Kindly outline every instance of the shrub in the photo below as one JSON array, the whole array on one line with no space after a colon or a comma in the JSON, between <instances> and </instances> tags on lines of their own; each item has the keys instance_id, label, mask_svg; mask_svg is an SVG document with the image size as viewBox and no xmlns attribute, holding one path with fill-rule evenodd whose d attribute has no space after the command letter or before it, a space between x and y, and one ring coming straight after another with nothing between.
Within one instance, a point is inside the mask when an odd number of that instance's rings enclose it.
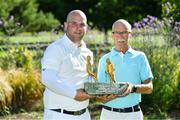
<instances>
[{"instance_id":1,"label":"shrub","mask_svg":"<svg viewBox=\"0 0 180 120\"><path fill-rule=\"evenodd\" d=\"M1 59L1 63L0 66L1 68L7 70L5 69L16 68L22 68L28 70L32 68L33 67L32 56L31 52L25 47L23 46L16 46L18 47L13 47L8 51L7 52Z\"/></svg>"},{"instance_id":2,"label":"shrub","mask_svg":"<svg viewBox=\"0 0 180 120\"><path fill-rule=\"evenodd\" d=\"M171 106L177 107L180 105L179 103L175 103L173 102L178 100L177 96L178 92L180 71L180 64L179 60L178 53L179 52L177 48L168 48L164 50L164 48L157 48L147 54L148 56L154 77L154 78L153 82L154 86L153 94L149 95L144 95L143 100L143 105L147 106L148 105L151 103L152 107L151 105L150 109L144 111L147 111L151 109L151 113L154 112L156 112L160 114L160 115L165 112L165 113L173 107Z\"/></svg>"},{"instance_id":3,"label":"shrub","mask_svg":"<svg viewBox=\"0 0 180 120\"><path fill-rule=\"evenodd\" d=\"M35 101L40 99L42 97L43 87L40 81L40 75L38 71L34 70L29 71L17 70L12 70L9 75L8 78L9 82L12 87L14 91L15 95L13 99L13 105L12 103L13 108L15 111L19 109L20 108L29 109Z\"/></svg>"},{"instance_id":4,"label":"shrub","mask_svg":"<svg viewBox=\"0 0 180 120\"><path fill-rule=\"evenodd\" d=\"M8 81L5 79L6 75L6 73L1 70L0 71L0 115L9 114L10 110L10 108L9 110L10 106L12 103L13 94L14 92Z\"/></svg>"}]
</instances>

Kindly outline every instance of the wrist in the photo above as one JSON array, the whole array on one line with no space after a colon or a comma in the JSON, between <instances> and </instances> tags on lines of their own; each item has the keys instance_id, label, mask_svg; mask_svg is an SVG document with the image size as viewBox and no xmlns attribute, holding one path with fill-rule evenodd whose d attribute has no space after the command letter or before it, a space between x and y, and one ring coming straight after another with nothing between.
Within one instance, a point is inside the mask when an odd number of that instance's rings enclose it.
<instances>
[{"instance_id":1,"label":"wrist","mask_svg":"<svg viewBox=\"0 0 180 120\"><path fill-rule=\"evenodd\" d=\"M133 93L137 92L137 86L135 85L133 85L131 93Z\"/></svg>"}]
</instances>

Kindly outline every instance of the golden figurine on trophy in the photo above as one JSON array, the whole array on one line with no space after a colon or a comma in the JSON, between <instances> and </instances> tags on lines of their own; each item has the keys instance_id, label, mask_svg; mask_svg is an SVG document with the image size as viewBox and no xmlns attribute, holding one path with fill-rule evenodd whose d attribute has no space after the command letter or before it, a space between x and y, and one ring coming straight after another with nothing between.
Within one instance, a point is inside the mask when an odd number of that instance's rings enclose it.
<instances>
[{"instance_id":1,"label":"golden figurine on trophy","mask_svg":"<svg viewBox=\"0 0 180 120\"><path fill-rule=\"evenodd\" d=\"M97 81L97 77L96 73L93 73L92 68L93 65L91 63L91 57L89 56L87 56L86 61L87 61L86 66L86 70L89 76L93 78L93 79Z\"/></svg>"},{"instance_id":2,"label":"golden figurine on trophy","mask_svg":"<svg viewBox=\"0 0 180 120\"><path fill-rule=\"evenodd\" d=\"M114 76L114 69L115 71L114 66L111 62L109 58L107 58L106 61L106 72L109 76L110 80L111 83L111 81L115 83L116 82Z\"/></svg>"}]
</instances>

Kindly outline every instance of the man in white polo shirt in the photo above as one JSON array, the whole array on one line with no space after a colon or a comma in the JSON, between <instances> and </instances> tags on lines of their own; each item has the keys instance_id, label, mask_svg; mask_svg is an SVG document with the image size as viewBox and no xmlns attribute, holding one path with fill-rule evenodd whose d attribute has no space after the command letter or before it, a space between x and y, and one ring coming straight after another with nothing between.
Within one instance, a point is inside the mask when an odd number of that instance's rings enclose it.
<instances>
[{"instance_id":1,"label":"man in white polo shirt","mask_svg":"<svg viewBox=\"0 0 180 120\"><path fill-rule=\"evenodd\" d=\"M85 34L87 30L87 20L86 16L82 11L78 10L73 10L68 14L66 22L64 24L64 28L65 32L64 36L51 44L47 48L41 61L42 65L42 81L45 86L44 97L44 120L50 120L54 119L63 120L69 119L70 120L90 120L90 116L89 112L87 108L89 101L90 96L83 90L85 81L88 77L86 70L86 57L89 56L93 57L93 53L88 49L82 39Z\"/></svg>"}]
</instances>

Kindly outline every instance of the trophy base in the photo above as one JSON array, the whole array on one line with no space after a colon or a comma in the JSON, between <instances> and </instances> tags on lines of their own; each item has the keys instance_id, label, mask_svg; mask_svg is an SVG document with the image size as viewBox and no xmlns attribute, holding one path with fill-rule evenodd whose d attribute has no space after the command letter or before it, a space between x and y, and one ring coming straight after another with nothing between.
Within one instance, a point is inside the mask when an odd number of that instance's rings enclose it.
<instances>
[{"instance_id":1,"label":"trophy base","mask_svg":"<svg viewBox=\"0 0 180 120\"><path fill-rule=\"evenodd\" d=\"M85 82L87 83L84 83L85 90L88 94L93 95L99 95L114 94L122 94L127 90L128 86L127 84L123 83L111 83L113 84L105 83L100 83L94 82L96 83L89 82Z\"/></svg>"}]
</instances>

